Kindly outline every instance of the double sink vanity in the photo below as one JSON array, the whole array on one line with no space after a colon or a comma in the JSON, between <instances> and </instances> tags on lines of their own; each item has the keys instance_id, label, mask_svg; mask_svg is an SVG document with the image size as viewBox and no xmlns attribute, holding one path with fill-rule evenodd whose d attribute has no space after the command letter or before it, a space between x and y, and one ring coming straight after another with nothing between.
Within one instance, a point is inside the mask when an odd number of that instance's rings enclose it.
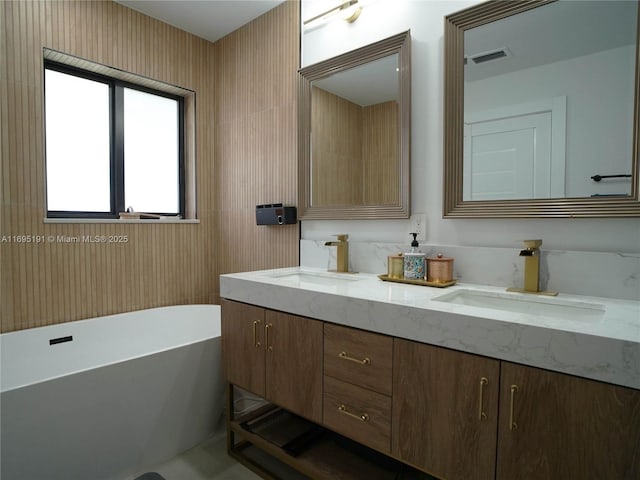
<instances>
[{"instance_id":1,"label":"double sink vanity","mask_svg":"<svg viewBox=\"0 0 640 480\"><path fill-rule=\"evenodd\" d=\"M234 387L239 387L332 432L410 469L401 478L430 478L421 472L443 479L631 479L640 477L640 302L560 294L556 298L508 292L503 288L462 284L443 289L383 282L374 274L338 274L310 268L289 268L222 275L223 319L222 339L225 377L231 387L229 407L233 409ZM397 470L335 445L322 444L294 456L243 428L244 419L229 415L230 452L244 461L241 451L250 443L310 477L332 479L395 478ZM247 461L255 470L265 473L255 461Z\"/></svg>"},{"instance_id":2,"label":"double sink vanity","mask_svg":"<svg viewBox=\"0 0 640 480\"><path fill-rule=\"evenodd\" d=\"M228 387L228 452L266 478L298 478L269 467L264 454L313 479L342 480L414 479L469 480L634 480L640 479L640 301L568 295L546 296L513 292L501 287L461 283L444 289L381 281L375 274L338 274L302 267L221 275L223 368ZM640 217L640 145L637 2L520 1L481 3L444 17L443 215L444 219L529 218ZM299 220L381 220L410 218L410 187L425 188L425 178L410 178L412 145L430 136L411 126L411 102L412 58L431 41L420 24L420 39L412 56L410 30L300 69L298 89ZM364 105L349 94L348 85L388 85L388 95ZM525 272L524 291L538 291L538 265L530 286ZM538 61L543 54L563 51L566 56ZM338 267L348 271L349 261L338 253ZM631 285L638 285L636 269L626 277ZM594 118L603 119L595 135L591 127ZM515 130L519 131L516 149L509 146ZM599 270L591 265L584 275L597 276ZM592 69L609 76L583 75ZM503 152L518 152L503 162ZM513 165L508 176L501 165ZM415 15L414 23L430 15ZM611 37L624 39L610 46ZM601 102L603 88L609 101ZM414 2L409 9L429 2Z\"/></svg>"}]
</instances>

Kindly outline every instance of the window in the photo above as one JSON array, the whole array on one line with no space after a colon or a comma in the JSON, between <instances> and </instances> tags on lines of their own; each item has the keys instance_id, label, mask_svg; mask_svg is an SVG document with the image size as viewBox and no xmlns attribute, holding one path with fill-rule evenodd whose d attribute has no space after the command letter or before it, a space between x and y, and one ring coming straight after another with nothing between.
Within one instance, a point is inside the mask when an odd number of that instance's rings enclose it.
<instances>
[{"instance_id":1,"label":"window","mask_svg":"<svg viewBox=\"0 0 640 480\"><path fill-rule=\"evenodd\" d=\"M45 104L47 216L55 218L75 217L84 218L116 218L130 206L134 211L164 215L185 215L184 134L184 98L108 76L45 60Z\"/></svg>"}]
</instances>

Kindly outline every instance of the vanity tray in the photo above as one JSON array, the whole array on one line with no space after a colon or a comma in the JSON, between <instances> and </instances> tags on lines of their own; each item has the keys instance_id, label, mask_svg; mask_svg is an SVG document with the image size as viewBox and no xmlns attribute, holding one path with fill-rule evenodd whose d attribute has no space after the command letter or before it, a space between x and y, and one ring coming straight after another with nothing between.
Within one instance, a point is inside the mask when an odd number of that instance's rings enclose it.
<instances>
[{"instance_id":1,"label":"vanity tray","mask_svg":"<svg viewBox=\"0 0 640 480\"><path fill-rule=\"evenodd\" d=\"M418 279L392 278L385 274L382 274L377 277L383 281L416 285L433 287L442 288L448 287L456 284L458 280L454 279L448 282L431 282L424 280Z\"/></svg>"}]
</instances>

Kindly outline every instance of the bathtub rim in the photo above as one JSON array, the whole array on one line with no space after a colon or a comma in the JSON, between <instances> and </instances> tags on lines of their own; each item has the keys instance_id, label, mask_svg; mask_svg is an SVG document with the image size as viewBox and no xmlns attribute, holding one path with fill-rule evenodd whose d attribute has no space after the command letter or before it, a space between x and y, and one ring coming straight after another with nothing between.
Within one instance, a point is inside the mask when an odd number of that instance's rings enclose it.
<instances>
[{"instance_id":1,"label":"bathtub rim","mask_svg":"<svg viewBox=\"0 0 640 480\"><path fill-rule=\"evenodd\" d=\"M154 307L124 312L78 320L13 331L0 334L0 357L2 361L0 367L0 394L39 383L53 380L128 361L132 361L144 357L202 342L221 338L221 306L217 304L185 304ZM86 327L91 322L102 321L114 317L121 317L131 315L139 315L145 312L154 312L187 309L191 307L203 307L217 313L213 318L215 322L215 329L212 335L200 337L194 340L177 342L166 348L154 348L137 354L133 354L97 364L84 366L67 371L46 376L42 375L34 375L35 379L29 377L23 381L16 381L10 378L10 382L5 382L6 375L4 370L7 363L4 359L3 352L3 339L15 335L25 335L29 333L34 334L34 330L41 332L46 329L51 330L62 329L66 327ZM13 366L11 361L8 368Z\"/></svg>"}]
</instances>

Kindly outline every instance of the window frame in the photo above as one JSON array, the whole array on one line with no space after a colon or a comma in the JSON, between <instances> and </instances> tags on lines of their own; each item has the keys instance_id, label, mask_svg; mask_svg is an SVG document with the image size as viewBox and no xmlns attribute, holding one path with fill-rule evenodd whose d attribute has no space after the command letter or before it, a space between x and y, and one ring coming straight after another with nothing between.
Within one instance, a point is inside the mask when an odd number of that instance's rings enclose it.
<instances>
[{"instance_id":1,"label":"window frame","mask_svg":"<svg viewBox=\"0 0 640 480\"><path fill-rule=\"evenodd\" d=\"M124 192L124 169L125 165L124 150L124 89L127 88L175 100L178 106L178 196L179 212L143 212L164 216L179 216L185 220L186 200L185 147L185 97L130 82L51 60L45 58L43 62L43 77L44 93L46 97L46 82L44 78L47 69L109 85L109 137L110 153L109 157L110 173L110 212L100 212L81 210L50 210L46 204L46 218L57 219L85 219L108 220L118 219L120 213L126 211ZM48 186L48 179L46 175L46 164L47 160L46 149L46 99L44 103L45 147L45 185ZM48 198L45 194L45 204Z\"/></svg>"}]
</instances>

